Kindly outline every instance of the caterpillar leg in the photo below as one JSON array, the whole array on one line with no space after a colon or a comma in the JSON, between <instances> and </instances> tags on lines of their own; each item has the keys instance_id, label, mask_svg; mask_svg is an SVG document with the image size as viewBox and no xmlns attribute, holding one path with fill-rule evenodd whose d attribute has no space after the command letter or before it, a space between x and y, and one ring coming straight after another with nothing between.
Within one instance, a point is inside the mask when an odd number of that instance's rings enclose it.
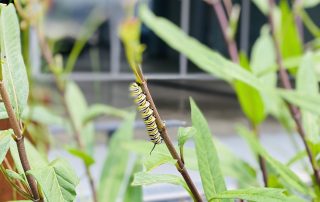
<instances>
[{"instance_id":1,"label":"caterpillar leg","mask_svg":"<svg viewBox=\"0 0 320 202\"><path fill-rule=\"evenodd\" d=\"M150 157L157 144L155 142L154 145L151 151L150 152Z\"/></svg>"}]
</instances>

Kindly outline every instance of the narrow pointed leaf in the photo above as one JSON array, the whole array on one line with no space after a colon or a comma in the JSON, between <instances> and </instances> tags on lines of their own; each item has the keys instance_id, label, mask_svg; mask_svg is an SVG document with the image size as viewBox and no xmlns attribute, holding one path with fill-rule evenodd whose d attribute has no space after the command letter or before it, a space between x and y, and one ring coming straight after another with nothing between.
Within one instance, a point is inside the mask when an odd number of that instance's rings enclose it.
<instances>
[{"instance_id":1,"label":"narrow pointed leaf","mask_svg":"<svg viewBox=\"0 0 320 202\"><path fill-rule=\"evenodd\" d=\"M194 136L197 157L198 159L198 165L203 186L206 197L209 201L215 194L226 191L226 187L224 179L220 167L220 163L215 146L212 140L212 136L206 120L202 114L200 110L192 99L190 99L192 126L196 129L196 133Z\"/></svg>"}]
</instances>

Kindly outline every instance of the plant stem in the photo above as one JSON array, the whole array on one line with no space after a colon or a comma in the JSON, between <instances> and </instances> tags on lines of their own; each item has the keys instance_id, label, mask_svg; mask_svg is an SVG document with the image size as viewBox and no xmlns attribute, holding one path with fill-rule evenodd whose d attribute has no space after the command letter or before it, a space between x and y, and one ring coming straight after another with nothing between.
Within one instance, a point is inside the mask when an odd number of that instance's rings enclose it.
<instances>
[{"instance_id":1,"label":"plant stem","mask_svg":"<svg viewBox=\"0 0 320 202\"><path fill-rule=\"evenodd\" d=\"M258 155L258 158L259 164L262 174L264 185L266 187L268 187L268 175L266 166L266 162L264 158L260 155ZM252 130L258 140L260 136L259 134L259 130L257 125L253 123L251 123Z\"/></svg>"},{"instance_id":2,"label":"plant stem","mask_svg":"<svg viewBox=\"0 0 320 202\"><path fill-rule=\"evenodd\" d=\"M293 5L294 9L294 11L295 23L299 33L300 39L302 44L304 44L304 31L303 24L301 19L301 15L300 17L299 12L302 8L301 9L303 1L304 0L295 0Z\"/></svg>"},{"instance_id":3,"label":"plant stem","mask_svg":"<svg viewBox=\"0 0 320 202\"><path fill-rule=\"evenodd\" d=\"M66 102L65 97L65 88L63 84L60 79L59 75L55 73L55 69L54 71L55 66L52 52L48 45L44 35L41 31L38 26L38 29L37 27L39 41L43 56L49 66L50 71L53 72L54 77L56 86L57 86L58 91L62 100L63 106L67 114L67 116L70 122L72 129L74 133L74 139L75 139L78 146L81 150L84 150L84 145L81 138L81 134L75 123L74 119L72 118L70 110ZM97 202L97 194L93 178L89 167L85 165L84 165L86 173L89 183L92 194L93 200L95 202Z\"/></svg>"},{"instance_id":4,"label":"plant stem","mask_svg":"<svg viewBox=\"0 0 320 202\"><path fill-rule=\"evenodd\" d=\"M148 87L147 82L144 78L141 78L142 82L141 86L146 96L147 100L148 100L153 111L153 113L156 119L156 123L160 132L161 136L163 139L172 157L176 160L177 160L177 169L181 174L187 184L187 185L192 193L194 198L196 202L202 202L202 199L187 170L185 166L175 148L173 143L168 134L167 129L162 120L155 105Z\"/></svg>"},{"instance_id":5,"label":"plant stem","mask_svg":"<svg viewBox=\"0 0 320 202\"><path fill-rule=\"evenodd\" d=\"M239 63L239 58L238 53L237 46L233 38L230 36L229 35L227 31L228 29L228 20L225 13L222 5L220 0L207 0L206 2L212 5L218 19L219 24L224 38L226 42L228 47L228 51L231 58L233 62L238 63Z\"/></svg>"},{"instance_id":6,"label":"plant stem","mask_svg":"<svg viewBox=\"0 0 320 202\"><path fill-rule=\"evenodd\" d=\"M3 81L0 81L0 91L1 97L8 115L9 121L10 124L14 132L16 142L19 156L23 169L27 178L28 183L32 192L33 197L35 201L40 201L39 192L38 194L37 184L34 178L30 175L26 173L27 171L31 169L27 156L25 147L24 142L24 137L21 130L20 124L17 119L15 113L11 104L10 99L8 93L5 88Z\"/></svg>"},{"instance_id":7,"label":"plant stem","mask_svg":"<svg viewBox=\"0 0 320 202\"><path fill-rule=\"evenodd\" d=\"M297 129L297 131L300 136L302 140L308 156L314 175L317 184L320 186L320 172L315 160L314 159L312 152L307 142L306 135L301 122L301 114L299 109L295 106L287 102L288 107L291 115L295 122ZM288 74L285 69L283 63L282 57L281 55L279 43L276 36L275 31L275 27L273 19L273 9L275 4L274 0L269 0L269 5L270 9L269 14L269 22L275 47L276 53L276 61L279 67L280 80L281 80L282 85L285 89L290 90L292 89L291 83L290 83Z\"/></svg>"}]
</instances>

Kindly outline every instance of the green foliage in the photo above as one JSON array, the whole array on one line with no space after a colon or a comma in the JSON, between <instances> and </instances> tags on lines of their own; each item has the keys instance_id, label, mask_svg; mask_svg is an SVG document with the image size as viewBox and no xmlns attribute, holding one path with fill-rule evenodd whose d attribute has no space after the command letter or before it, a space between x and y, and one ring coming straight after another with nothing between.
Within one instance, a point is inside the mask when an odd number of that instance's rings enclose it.
<instances>
[{"instance_id":1,"label":"green foliage","mask_svg":"<svg viewBox=\"0 0 320 202\"><path fill-rule=\"evenodd\" d=\"M115 133L112 138L109 145L108 155L106 157L102 171L102 175L100 179L99 190L98 195L99 201L103 202L105 201L112 202L116 201L119 195L120 189L130 176L126 176L126 172L128 164L129 152L125 150L121 150L121 147L118 146L123 142L130 141L133 135L134 114L130 114L124 121L119 128Z\"/></svg>"},{"instance_id":2,"label":"green foliage","mask_svg":"<svg viewBox=\"0 0 320 202\"><path fill-rule=\"evenodd\" d=\"M191 127L180 127L178 130L178 145L179 147L183 147L186 142L191 138L193 137L196 132L195 128Z\"/></svg>"},{"instance_id":3,"label":"green foliage","mask_svg":"<svg viewBox=\"0 0 320 202\"><path fill-rule=\"evenodd\" d=\"M301 61L297 74L297 90L300 92L307 93L305 94L311 95L318 94L319 90L318 82L314 71L314 66L312 58L312 52L307 52ZM320 131L319 124L319 115L316 115L309 111L302 109L301 114L302 112L302 121L307 137L311 142L316 143L320 141L320 135L319 137Z\"/></svg>"},{"instance_id":4,"label":"green foliage","mask_svg":"<svg viewBox=\"0 0 320 202\"><path fill-rule=\"evenodd\" d=\"M35 105L31 106L27 106L24 110L22 114L22 119L25 121L33 121L46 125L53 124L64 125L64 121L63 118L62 118L50 110L48 108L41 105Z\"/></svg>"},{"instance_id":5,"label":"green foliage","mask_svg":"<svg viewBox=\"0 0 320 202\"><path fill-rule=\"evenodd\" d=\"M247 188L249 189L245 189L231 190L227 191L217 194L212 198L215 199L239 199L251 201L262 202L303 202L304 200L297 198L293 197L289 197L282 192L286 191L282 189L268 188Z\"/></svg>"},{"instance_id":6,"label":"green foliage","mask_svg":"<svg viewBox=\"0 0 320 202\"><path fill-rule=\"evenodd\" d=\"M72 82L68 82L66 88L65 96L65 100L67 107L68 107L71 118L73 120L76 133L80 133L81 139L84 143L86 150L86 152L90 155L94 154L93 153L94 135L94 128L92 123L89 123L85 125L83 125L83 120L86 115L87 109L88 111L88 106L84 96L80 89L76 84Z\"/></svg>"},{"instance_id":7,"label":"green foliage","mask_svg":"<svg viewBox=\"0 0 320 202\"><path fill-rule=\"evenodd\" d=\"M76 42L73 47L66 63L65 72L66 74L71 73L80 54L86 44L90 38L99 27L106 19L106 17L101 8L94 8L90 13L85 22L81 31L80 32Z\"/></svg>"},{"instance_id":8,"label":"green foliage","mask_svg":"<svg viewBox=\"0 0 320 202\"><path fill-rule=\"evenodd\" d=\"M90 106L87 111L83 119L84 119L83 122L85 124L102 115L106 115L113 116L117 117L124 118L128 115L128 112L111 106L100 104L95 104L91 106Z\"/></svg>"},{"instance_id":9,"label":"green foliage","mask_svg":"<svg viewBox=\"0 0 320 202\"><path fill-rule=\"evenodd\" d=\"M84 162L85 166L89 167L96 162L95 161L90 155L87 154L87 153L76 148L67 148L67 151L71 154L79 158Z\"/></svg>"},{"instance_id":10,"label":"green foliage","mask_svg":"<svg viewBox=\"0 0 320 202\"><path fill-rule=\"evenodd\" d=\"M79 182L79 180L70 164L65 160L61 159L57 159L52 162L47 166L41 168L29 170L27 173L35 177L35 178L40 185L45 197L48 202L63 202L67 201L70 202L74 201L76 195L76 191L75 189Z\"/></svg>"},{"instance_id":11,"label":"green foliage","mask_svg":"<svg viewBox=\"0 0 320 202\"><path fill-rule=\"evenodd\" d=\"M192 125L197 131L194 136L196 152L198 161L198 165L203 186L206 197L208 200L214 197L215 194L222 192L226 190L224 179L222 173L220 169L220 164L215 147L212 141L212 136L207 122L201 112L192 99L190 99Z\"/></svg>"},{"instance_id":12,"label":"green foliage","mask_svg":"<svg viewBox=\"0 0 320 202\"><path fill-rule=\"evenodd\" d=\"M134 180L134 174L140 172L141 172L142 168L141 162L138 158L132 170L130 180L129 178L129 182L127 186L125 196L123 201L126 202L132 202L130 201L138 202L142 202L143 200L142 186L132 186L131 184Z\"/></svg>"},{"instance_id":13,"label":"green foliage","mask_svg":"<svg viewBox=\"0 0 320 202\"><path fill-rule=\"evenodd\" d=\"M11 103L14 108L16 114L19 118L27 104L29 89L28 80L26 70L21 51L20 32L19 27L19 23L13 3L6 6L2 6L1 11L0 31L1 39L1 57L2 65L1 80L3 81L10 98ZM7 118L7 114L3 103L0 103L0 119Z\"/></svg>"},{"instance_id":14,"label":"green foliage","mask_svg":"<svg viewBox=\"0 0 320 202\"><path fill-rule=\"evenodd\" d=\"M234 83L234 87L242 110L246 116L254 125L258 125L264 120L266 116L264 103L260 94L256 89L241 81L235 81ZM250 68L248 61L245 55L240 55L240 63L243 67L249 71L251 71Z\"/></svg>"},{"instance_id":15,"label":"green foliage","mask_svg":"<svg viewBox=\"0 0 320 202\"><path fill-rule=\"evenodd\" d=\"M8 131L0 131L0 164L1 164L5 157L9 149L10 145L10 143L12 139L11 134L12 136L12 131L10 130Z\"/></svg>"},{"instance_id":16,"label":"green foliage","mask_svg":"<svg viewBox=\"0 0 320 202\"><path fill-rule=\"evenodd\" d=\"M315 196L314 192L292 171L286 166L268 154L267 152L250 131L243 127L238 127L238 132L248 143L252 150L256 152L263 157L278 174L281 179L285 182L285 185L289 185L288 189L292 188L307 196Z\"/></svg>"},{"instance_id":17,"label":"green foliage","mask_svg":"<svg viewBox=\"0 0 320 202\"><path fill-rule=\"evenodd\" d=\"M296 56L301 55L303 49L299 34L294 20L294 16L290 9L287 1L285 0L280 0L281 18L280 39L280 45L282 56L284 59L292 56ZM295 70L291 68L291 72L295 72Z\"/></svg>"},{"instance_id":18,"label":"green foliage","mask_svg":"<svg viewBox=\"0 0 320 202\"><path fill-rule=\"evenodd\" d=\"M147 172L139 172L134 175L134 180L132 183L133 186L138 186L155 184L162 183L167 183L177 185L184 187L186 191L190 192L186 183L182 178L175 175L167 174L151 174Z\"/></svg>"}]
</instances>

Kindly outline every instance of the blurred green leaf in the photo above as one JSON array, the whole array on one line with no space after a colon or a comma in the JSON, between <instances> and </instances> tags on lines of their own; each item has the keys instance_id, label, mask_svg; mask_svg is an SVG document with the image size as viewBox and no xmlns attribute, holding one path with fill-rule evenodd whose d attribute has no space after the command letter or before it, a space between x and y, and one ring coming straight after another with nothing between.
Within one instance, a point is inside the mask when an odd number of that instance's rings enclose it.
<instances>
[{"instance_id":1,"label":"blurred green leaf","mask_svg":"<svg viewBox=\"0 0 320 202\"><path fill-rule=\"evenodd\" d=\"M67 151L71 154L79 158L84 162L87 167L89 167L96 162L95 161L88 153L87 155L87 153L76 148L67 148Z\"/></svg>"},{"instance_id":2,"label":"blurred green leaf","mask_svg":"<svg viewBox=\"0 0 320 202\"><path fill-rule=\"evenodd\" d=\"M296 26L294 16L288 4L288 1L284 0L280 0L281 18L281 29L279 35L280 33L280 45L282 56L285 60L285 58L289 58L293 56L297 56L301 55L303 51L302 42L301 42L298 30ZM293 69L288 70L294 73L296 71Z\"/></svg>"},{"instance_id":3,"label":"blurred green leaf","mask_svg":"<svg viewBox=\"0 0 320 202\"><path fill-rule=\"evenodd\" d=\"M260 143L255 137L253 133L244 127L242 126L238 126L237 129L238 133L246 140L252 150L256 152L262 156L272 167L279 175L279 177L283 179L286 183L288 185L292 188L307 196L315 196L315 195L312 189L305 184L297 175L286 166L268 154L268 153L263 147Z\"/></svg>"},{"instance_id":4,"label":"blurred green leaf","mask_svg":"<svg viewBox=\"0 0 320 202\"><path fill-rule=\"evenodd\" d=\"M98 197L100 202L104 202L106 201L111 202L115 202L118 197L120 189L122 186L123 182L128 181L125 179L131 176L126 176L126 172L128 164L129 154L127 150L121 148L121 144L131 140L133 136L134 122L135 114L129 114L119 128L113 135L109 144L108 154L104 162L103 168L101 174L100 182L98 192Z\"/></svg>"},{"instance_id":5,"label":"blurred green leaf","mask_svg":"<svg viewBox=\"0 0 320 202\"><path fill-rule=\"evenodd\" d=\"M7 131L0 131L0 165L4 159L5 158L10 146L10 143L12 139L11 135L14 133L10 130L5 130Z\"/></svg>"},{"instance_id":6,"label":"blurred green leaf","mask_svg":"<svg viewBox=\"0 0 320 202\"><path fill-rule=\"evenodd\" d=\"M158 153L153 153L149 156L146 156L143 161L143 165L145 166L146 171L150 171L154 169L163 164L169 163L173 165L176 163L176 160L175 160L171 157L169 153L168 154Z\"/></svg>"},{"instance_id":7,"label":"blurred green leaf","mask_svg":"<svg viewBox=\"0 0 320 202\"><path fill-rule=\"evenodd\" d=\"M247 188L249 189L245 189L231 190L216 194L213 198L214 199L239 199L251 201L262 202L303 202L304 200L294 197L295 198L288 196L283 192L286 191L282 189L268 188Z\"/></svg>"},{"instance_id":8,"label":"blurred green leaf","mask_svg":"<svg viewBox=\"0 0 320 202\"><path fill-rule=\"evenodd\" d=\"M246 116L254 125L258 125L264 120L266 116L264 104L261 96L259 92L254 88L241 81L235 81L234 83L234 87L242 110ZM241 66L250 71L250 67L247 59L245 55L240 55L240 62Z\"/></svg>"},{"instance_id":9,"label":"blurred green leaf","mask_svg":"<svg viewBox=\"0 0 320 202\"><path fill-rule=\"evenodd\" d=\"M317 79L314 70L314 65L312 59L312 54L313 53L309 52L304 55L304 56L301 61L298 71L297 76L297 82L296 87L298 91L311 95L320 93L319 92L319 88ZM320 135L319 120L319 116L316 115L306 110L302 109L301 111L302 115L302 119L303 127L306 133L307 137L311 142L316 143L320 141Z\"/></svg>"},{"instance_id":10,"label":"blurred green leaf","mask_svg":"<svg viewBox=\"0 0 320 202\"><path fill-rule=\"evenodd\" d=\"M290 160L285 164L289 167L298 161L302 159L307 156L307 154L305 150L303 150L298 152L291 158L290 159Z\"/></svg>"},{"instance_id":11,"label":"blurred green leaf","mask_svg":"<svg viewBox=\"0 0 320 202\"><path fill-rule=\"evenodd\" d=\"M83 119L84 119L83 122L85 124L102 115L108 115L117 117L124 118L128 115L128 112L124 110L119 109L114 107L102 104L95 104L91 106L90 106L87 111Z\"/></svg>"},{"instance_id":12,"label":"blurred green leaf","mask_svg":"<svg viewBox=\"0 0 320 202\"><path fill-rule=\"evenodd\" d=\"M264 15L268 15L269 10L269 6L268 1L264 0L252 0L252 1L257 7Z\"/></svg>"},{"instance_id":13,"label":"blurred green leaf","mask_svg":"<svg viewBox=\"0 0 320 202\"><path fill-rule=\"evenodd\" d=\"M167 174L151 174L147 172L139 172L134 175L134 180L132 183L133 186L140 186L156 184L163 183L167 183L182 186L189 194L190 192L190 191L186 183L182 178L175 175Z\"/></svg>"},{"instance_id":14,"label":"blurred green leaf","mask_svg":"<svg viewBox=\"0 0 320 202\"><path fill-rule=\"evenodd\" d=\"M209 201L215 194L226 191L226 187L222 173L220 169L220 164L216 149L213 143L212 138L208 124L206 120L192 98L190 98L191 112L192 126L196 129L196 133L194 136L197 157L198 159L198 165L203 186L206 197Z\"/></svg>"},{"instance_id":15,"label":"blurred green leaf","mask_svg":"<svg viewBox=\"0 0 320 202\"><path fill-rule=\"evenodd\" d=\"M277 93L284 99L289 102L301 108L302 109L308 110L310 112L317 115L320 115L320 107L319 109L320 103L320 96L319 94L315 94L311 95L309 93L301 92L293 90L289 90L277 89Z\"/></svg>"},{"instance_id":16,"label":"blurred green leaf","mask_svg":"<svg viewBox=\"0 0 320 202\"><path fill-rule=\"evenodd\" d=\"M126 202L142 202L143 200L143 196L142 187L140 186L132 186L131 184L134 180L134 174L142 171L142 168L143 170L139 157L136 161L134 166L132 170L128 185L127 186L126 193L123 201Z\"/></svg>"},{"instance_id":17,"label":"blurred green leaf","mask_svg":"<svg viewBox=\"0 0 320 202\"><path fill-rule=\"evenodd\" d=\"M82 140L86 149L86 151L89 155L93 155L94 133L94 128L92 123L89 123L85 125L83 123L83 119L86 115L88 108L88 106L85 98L79 87L73 82L69 81L66 86L65 99L71 118L73 121L77 131L72 131L75 133L79 132L81 136L81 140Z\"/></svg>"},{"instance_id":18,"label":"blurred green leaf","mask_svg":"<svg viewBox=\"0 0 320 202\"><path fill-rule=\"evenodd\" d=\"M233 80L238 80L243 82L255 88L259 89L263 88L259 80L251 73L242 68L238 65L229 61L223 57L217 52L212 50L195 39L187 35L178 27L169 21L161 17L157 17L148 9L146 5L141 5L139 11L140 17L144 23L172 48L182 53L183 54L201 69L217 77L229 82Z\"/></svg>"},{"instance_id":19,"label":"blurred green leaf","mask_svg":"<svg viewBox=\"0 0 320 202\"><path fill-rule=\"evenodd\" d=\"M310 8L314 7L320 3L320 0L303 0L303 6L306 8Z\"/></svg>"},{"instance_id":20,"label":"blurred green leaf","mask_svg":"<svg viewBox=\"0 0 320 202\"><path fill-rule=\"evenodd\" d=\"M85 21L83 26L79 33L79 35L71 51L67 60L65 69L65 73L71 73L74 68L76 62L79 56L85 45L90 38L103 22L106 20L107 16L106 17L104 10L99 7L92 9L90 13Z\"/></svg>"},{"instance_id":21,"label":"blurred green leaf","mask_svg":"<svg viewBox=\"0 0 320 202\"><path fill-rule=\"evenodd\" d=\"M47 107L39 105L34 105L32 106L27 106L24 110L22 114L22 119L26 120L26 121L30 120L33 121L47 125L53 124L64 125L64 121L63 118L62 118L53 112L48 109Z\"/></svg>"},{"instance_id":22,"label":"blurred green leaf","mask_svg":"<svg viewBox=\"0 0 320 202\"><path fill-rule=\"evenodd\" d=\"M195 128L191 127L179 127L178 132L178 145L179 147L183 147L186 142L187 141L191 138L193 137L196 132Z\"/></svg>"},{"instance_id":23,"label":"blurred green leaf","mask_svg":"<svg viewBox=\"0 0 320 202\"><path fill-rule=\"evenodd\" d=\"M1 9L1 27L0 31L1 39L1 50L2 72L1 74L3 78L4 85L9 95L12 105L17 116L19 117L24 109L27 105L28 96L29 92L29 87L26 69L21 51L20 32L20 26L18 18L13 4L9 4L8 6L3 6ZM3 102L0 105L0 119L8 118Z\"/></svg>"},{"instance_id":24,"label":"blurred green leaf","mask_svg":"<svg viewBox=\"0 0 320 202\"><path fill-rule=\"evenodd\" d=\"M79 180L69 162L65 160L61 159L57 159L53 161L47 166L42 168L34 169L27 171L27 173L35 177L41 188L47 201L50 202L67 202L65 201L71 202L75 200L76 194L76 187L79 182Z\"/></svg>"},{"instance_id":25,"label":"blurred green leaf","mask_svg":"<svg viewBox=\"0 0 320 202\"><path fill-rule=\"evenodd\" d=\"M12 179L21 181L26 183L26 182L22 175L17 173L16 172L12 170L6 169L5 171L7 176Z\"/></svg>"},{"instance_id":26,"label":"blurred green leaf","mask_svg":"<svg viewBox=\"0 0 320 202\"><path fill-rule=\"evenodd\" d=\"M259 184L256 179L257 175L255 169L249 164L245 161L240 158L225 145L217 140L214 140L215 145L217 149L218 152L219 150L218 156L219 156L221 168L224 176L232 177L235 181L236 180L239 188L247 188L251 186L259 186Z\"/></svg>"}]
</instances>

